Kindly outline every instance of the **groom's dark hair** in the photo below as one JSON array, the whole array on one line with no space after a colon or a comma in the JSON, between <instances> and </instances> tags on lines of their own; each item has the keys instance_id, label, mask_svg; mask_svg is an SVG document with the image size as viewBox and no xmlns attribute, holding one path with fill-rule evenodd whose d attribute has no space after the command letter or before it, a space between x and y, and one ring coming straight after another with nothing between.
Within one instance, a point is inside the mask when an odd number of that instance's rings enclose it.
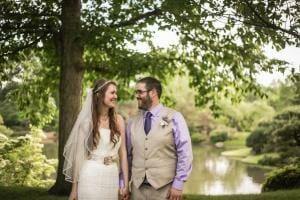
<instances>
[{"instance_id":1,"label":"groom's dark hair","mask_svg":"<svg viewBox=\"0 0 300 200\"><path fill-rule=\"evenodd\" d=\"M141 79L137 82L140 83L145 83L146 89L149 91L153 89L155 89L157 91L158 97L159 98L161 97L162 91L162 86L160 81L152 77L146 77Z\"/></svg>"}]
</instances>

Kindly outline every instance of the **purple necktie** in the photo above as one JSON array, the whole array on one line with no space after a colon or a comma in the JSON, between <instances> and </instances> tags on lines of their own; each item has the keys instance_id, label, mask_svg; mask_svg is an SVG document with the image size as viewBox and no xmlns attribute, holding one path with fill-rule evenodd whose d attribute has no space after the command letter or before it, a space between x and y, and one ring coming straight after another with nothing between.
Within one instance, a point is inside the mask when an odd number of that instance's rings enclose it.
<instances>
[{"instance_id":1,"label":"purple necktie","mask_svg":"<svg viewBox=\"0 0 300 200\"><path fill-rule=\"evenodd\" d=\"M151 119L152 113L151 112L147 112L146 114L144 126L144 130L146 134L146 136L149 132L151 128Z\"/></svg>"}]
</instances>

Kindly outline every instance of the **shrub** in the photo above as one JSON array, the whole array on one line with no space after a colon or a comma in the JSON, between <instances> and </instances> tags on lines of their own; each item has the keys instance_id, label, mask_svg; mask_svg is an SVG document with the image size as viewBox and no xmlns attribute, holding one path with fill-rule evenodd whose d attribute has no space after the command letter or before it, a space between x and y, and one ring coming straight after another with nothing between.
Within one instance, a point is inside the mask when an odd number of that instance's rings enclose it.
<instances>
[{"instance_id":1,"label":"shrub","mask_svg":"<svg viewBox=\"0 0 300 200\"><path fill-rule=\"evenodd\" d=\"M210 141L214 143L221 142L223 142L227 140L228 138L228 136L227 132L213 132L210 136Z\"/></svg>"},{"instance_id":2,"label":"shrub","mask_svg":"<svg viewBox=\"0 0 300 200\"><path fill-rule=\"evenodd\" d=\"M267 142L267 134L265 132L266 128L264 127L258 127L247 137L246 141L246 145L247 147L251 147L254 154L258 154L262 153L264 146Z\"/></svg>"},{"instance_id":3,"label":"shrub","mask_svg":"<svg viewBox=\"0 0 300 200\"><path fill-rule=\"evenodd\" d=\"M40 142L41 141L42 133L38 129L32 128L31 133L25 136L19 137L15 139L13 138L8 138L0 143L0 184L5 186L9 185L30 186L48 186L53 183L51 176L55 171L56 159L48 160L45 155L42 154L42 150L43 146Z\"/></svg>"},{"instance_id":4,"label":"shrub","mask_svg":"<svg viewBox=\"0 0 300 200\"><path fill-rule=\"evenodd\" d=\"M262 190L264 192L279 190L284 189L291 189L300 188L300 166L295 165L291 165L283 168L272 171L271 173L263 185Z\"/></svg>"},{"instance_id":5,"label":"shrub","mask_svg":"<svg viewBox=\"0 0 300 200\"><path fill-rule=\"evenodd\" d=\"M4 127L4 122L2 117L0 114L0 134L7 135L5 136L9 136L14 132L8 128L5 126Z\"/></svg>"},{"instance_id":6,"label":"shrub","mask_svg":"<svg viewBox=\"0 0 300 200\"><path fill-rule=\"evenodd\" d=\"M282 164L282 159L278 156L268 156L264 155L264 157L258 161L258 164L270 166L278 166L281 162Z\"/></svg>"},{"instance_id":7,"label":"shrub","mask_svg":"<svg viewBox=\"0 0 300 200\"><path fill-rule=\"evenodd\" d=\"M192 132L191 135L191 139L192 143L200 143L204 140L201 134L202 133Z\"/></svg>"}]
</instances>

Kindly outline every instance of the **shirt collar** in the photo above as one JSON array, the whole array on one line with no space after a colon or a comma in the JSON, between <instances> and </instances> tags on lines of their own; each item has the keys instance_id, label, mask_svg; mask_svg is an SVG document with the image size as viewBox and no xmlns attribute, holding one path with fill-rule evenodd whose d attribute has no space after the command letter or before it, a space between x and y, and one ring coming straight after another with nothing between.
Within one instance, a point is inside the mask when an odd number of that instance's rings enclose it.
<instances>
[{"instance_id":1,"label":"shirt collar","mask_svg":"<svg viewBox=\"0 0 300 200\"><path fill-rule=\"evenodd\" d=\"M155 117L159 116L160 113L163 107L163 105L161 104L159 104L154 107L149 111L145 111L144 113L144 117L145 117L147 112L151 112L153 116L157 116Z\"/></svg>"}]
</instances>

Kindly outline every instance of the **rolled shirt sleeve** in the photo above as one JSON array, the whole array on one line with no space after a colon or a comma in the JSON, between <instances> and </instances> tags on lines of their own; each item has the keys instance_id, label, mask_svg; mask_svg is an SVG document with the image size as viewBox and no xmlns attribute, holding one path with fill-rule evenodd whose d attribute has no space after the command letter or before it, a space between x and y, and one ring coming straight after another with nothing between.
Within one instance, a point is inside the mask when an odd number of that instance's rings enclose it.
<instances>
[{"instance_id":1,"label":"rolled shirt sleeve","mask_svg":"<svg viewBox=\"0 0 300 200\"><path fill-rule=\"evenodd\" d=\"M177 112L174 116L172 120L173 124L173 131L175 144L177 153L177 157L176 174L174 180L172 184L172 187L179 190L183 190L184 184L184 183L188 178L192 170L192 162L193 158L191 140L188 128L185 120L181 113Z\"/></svg>"}]
</instances>

